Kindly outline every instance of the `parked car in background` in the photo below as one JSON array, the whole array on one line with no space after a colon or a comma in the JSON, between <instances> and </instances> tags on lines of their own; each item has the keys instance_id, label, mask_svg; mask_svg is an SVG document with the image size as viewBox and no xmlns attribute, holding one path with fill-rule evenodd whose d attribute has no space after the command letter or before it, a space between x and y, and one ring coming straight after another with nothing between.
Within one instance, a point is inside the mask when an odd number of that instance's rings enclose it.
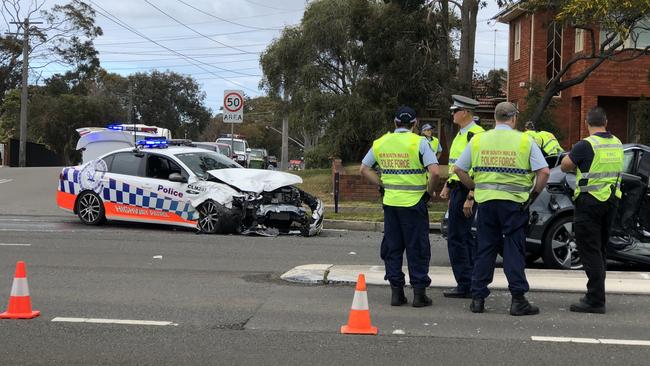
<instances>
[{"instance_id":1,"label":"parked car in background","mask_svg":"<svg viewBox=\"0 0 650 366\"><path fill-rule=\"evenodd\" d=\"M81 151L82 164L92 160L108 152L127 147L135 147L136 141L148 138L164 137L171 140L171 133L168 129L140 124L112 124L105 127L87 127L76 129L80 136L76 146L76 150Z\"/></svg>"},{"instance_id":2,"label":"parked car in background","mask_svg":"<svg viewBox=\"0 0 650 366\"><path fill-rule=\"evenodd\" d=\"M252 148L249 157L249 168L267 169L268 163L268 154L266 149L256 148Z\"/></svg>"},{"instance_id":3,"label":"parked car in background","mask_svg":"<svg viewBox=\"0 0 650 366\"><path fill-rule=\"evenodd\" d=\"M231 148L229 144L213 142L192 142L196 147L203 148L207 150L214 151L219 153L232 159L232 152Z\"/></svg>"},{"instance_id":4,"label":"parked car in background","mask_svg":"<svg viewBox=\"0 0 650 366\"><path fill-rule=\"evenodd\" d=\"M234 135L226 134L220 136L215 142L220 143L226 144L232 147L232 157L236 162L245 167L248 167L250 149L247 141L240 135Z\"/></svg>"}]
</instances>

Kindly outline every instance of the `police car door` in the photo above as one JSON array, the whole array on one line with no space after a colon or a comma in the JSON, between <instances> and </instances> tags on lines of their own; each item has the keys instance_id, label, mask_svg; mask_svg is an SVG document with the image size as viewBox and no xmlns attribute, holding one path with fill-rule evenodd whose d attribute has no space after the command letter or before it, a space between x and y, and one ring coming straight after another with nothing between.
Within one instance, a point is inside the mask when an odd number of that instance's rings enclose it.
<instances>
[{"instance_id":1,"label":"police car door","mask_svg":"<svg viewBox=\"0 0 650 366\"><path fill-rule=\"evenodd\" d=\"M154 210L148 214L154 216L158 219L174 224L186 226L192 226L196 223L190 223L192 209L190 204L188 195L186 191L189 177L189 173L173 160L164 155L151 152L147 152L146 157L146 164L145 175L147 179L143 187L151 198L142 202L145 209Z\"/></svg>"},{"instance_id":2,"label":"police car door","mask_svg":"<svg viewBox=\"0 0 650 366\"><path fill-rule=\"evenodd\" d=\"M116 153L108 156L103 160L110 165L107 173L102 178L102 183L103 187L101 195L103 199L107 218L114 219L132 221L139 221L140 213L136 206L137 200L137 188L142 184L144 172L144 154L138 152L127 151Z\"/></svg>"}]
</instances>

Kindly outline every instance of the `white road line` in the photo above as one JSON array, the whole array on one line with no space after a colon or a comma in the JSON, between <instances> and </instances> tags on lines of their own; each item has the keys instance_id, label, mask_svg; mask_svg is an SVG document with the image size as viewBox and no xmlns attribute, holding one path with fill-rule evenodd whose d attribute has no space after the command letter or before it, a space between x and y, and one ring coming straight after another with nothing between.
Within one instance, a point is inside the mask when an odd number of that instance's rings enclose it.
<instances>
[{"instance_id":1,"label":"white road line","mask_svg":"<svg viewBox=\"0 0 650 366\"><path fill-rule=\"evenodd\" d=\"M55 322L87 323L104 324L111 324L134 325L146 325L163 326L167 326L171 325L175 326L179 325L172 322L166 321L135 320L113 319L89 318L77 318L59 317L55 317L50 321Z\"/></svg>"},{"instance_id":2,"label":"white road line","mask_svg":"<svg viewBox=\"0 0 650 366\"><path fill-rule=\"evenodd\" d=\"M554 337L532 336L530 340L536 341L549 342L572 343L604 344L621 345L649 346L650 346L650 340L636 340L614 339L581 338L561 337Z\"/></svg>"},{"instance_id":3,"label":"white road line","mask_svg":"<svg viewBox=\"0 0 650 366\"><path fill-rule=\"evenodd\" d=\"M13 243L0 243L0 246L30 246L33 244L29 244Z\"/></svg>"},{"instance_id":4,"label":"white road line","mask_svg":"<svg viewBox=\"0 0 650 366\"><path fill-rule=\"evenodd\" d=\"M0 184L11 182L14 179L0 179Z\"/></svg>"}]
</instances>

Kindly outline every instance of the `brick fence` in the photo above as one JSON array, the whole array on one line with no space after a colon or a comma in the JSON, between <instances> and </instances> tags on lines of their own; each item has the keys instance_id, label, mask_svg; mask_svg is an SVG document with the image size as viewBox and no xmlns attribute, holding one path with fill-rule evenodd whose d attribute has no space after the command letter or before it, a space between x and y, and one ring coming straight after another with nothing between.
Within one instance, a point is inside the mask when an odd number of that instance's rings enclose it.
<instances>
[{"instance_id":1,"label":"brick fence","mask_svg":"<svg viewBox=\"0 0 650 366\"><path fill-rule=\"evenodd\" d=\"M378 201L380 198L380 194L377 187L371 183L358 173L348 173L343 166L341 159L334 159L332 165L332 182L334 182L334 176L337 171L339 174L339 201ZM437 196L434 200L441 200ZM442 184L438 186L441 188Z\"/></svg>"}]
</instances>

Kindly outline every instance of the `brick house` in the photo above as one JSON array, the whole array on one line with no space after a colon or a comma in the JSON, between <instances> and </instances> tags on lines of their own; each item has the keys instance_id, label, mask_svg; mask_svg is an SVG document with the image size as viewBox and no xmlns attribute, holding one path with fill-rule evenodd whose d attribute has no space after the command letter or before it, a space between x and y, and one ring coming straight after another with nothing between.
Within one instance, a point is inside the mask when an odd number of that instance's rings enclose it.
<instances>
[{"instance_id":1,"label":"brick house","mask_svg":"<svg viewBox=\"0 0 650 366\"><path fill-rule=\"evenodd\" d=\"M565 149L588 134L583 122L587 113L592 107L599 106L605 109L609 122L608 129L624 142L637 142L634 115L632 108L642 95L650 98L650 85L648 81L648 71L650 67L650 56L642 56L634 60L621 63L606 61L587 77L584 82L564 90L555 98L556 106L555 115L558 129L564 134L562 144ZM515 5L504 10L495 16L498 21L509 25L509 44L507 98L523 109L529 83L535 80L545 83L557 74L563 66L576 55L591 50L590 36L586 31L570 27L564 27L554 22L554 14L549 11L531 13ZM591 64L591 61L583 60L574 65L567 75L568 79L577 75ZM650 44L650 33L641 32L637 41L636 48L644 48ZM597 28L594 35L596 47L599 47L599 39L604 36ZM631 47L629 40L624 47Z\"/></svg>"}]
</instances>

